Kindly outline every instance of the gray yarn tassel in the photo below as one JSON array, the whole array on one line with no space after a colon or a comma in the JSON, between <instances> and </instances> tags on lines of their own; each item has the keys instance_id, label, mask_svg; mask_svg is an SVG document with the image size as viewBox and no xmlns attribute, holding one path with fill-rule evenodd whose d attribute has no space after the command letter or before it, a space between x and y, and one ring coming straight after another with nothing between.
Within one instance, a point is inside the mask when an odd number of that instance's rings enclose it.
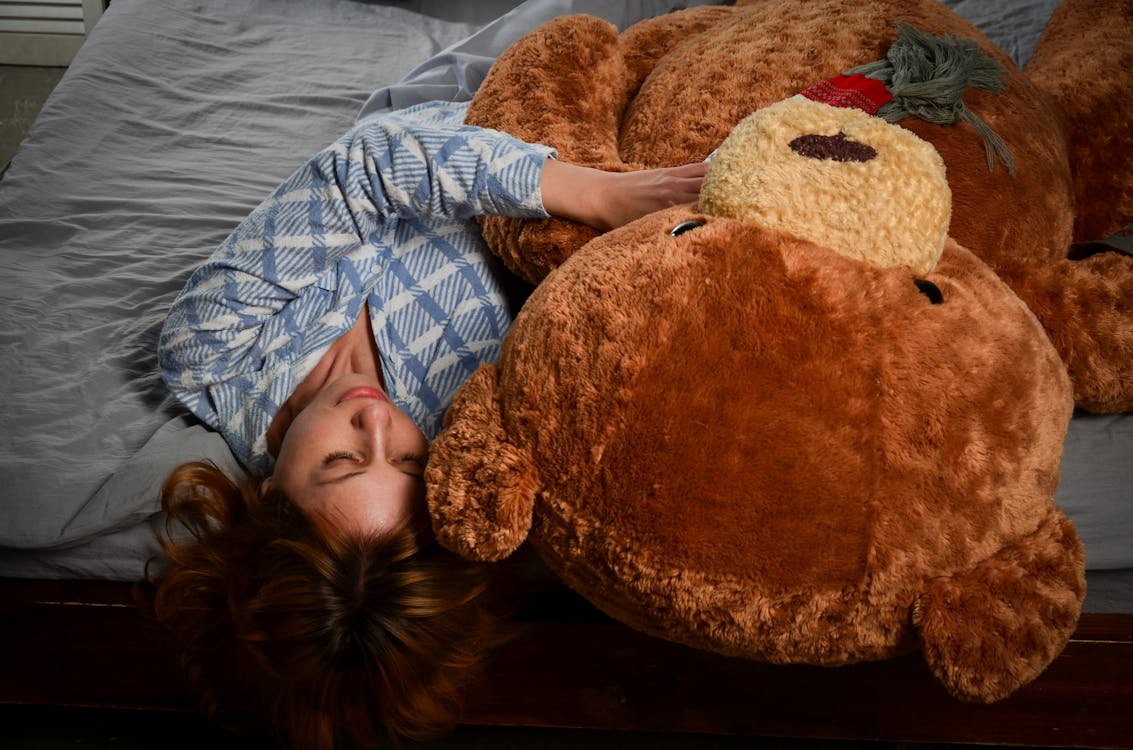
<instances>
[{"instance_id":1,"label":"gray yarn tassel","mask_svg":"<svg viewBox=\"0 0 1133 750\"><path fill-rule=\"evenodd\" d=\"M962 96L968 87L999 93L1002 89L1005 71L996 61L983 54L974 40L947 35L942 37L922 32L907 24L898 22L898 37L890 48L885 59L850 69L846 75L861 74L882 82L894 98L878 110L876 115L893 124L909 115L937 124L950 124L960 119L970 124L983 138L990 172L997 156L1011 175L1015 174L1014 160L1010 150L1002 138L963 103Z\"/></svg>"}]
</instances>

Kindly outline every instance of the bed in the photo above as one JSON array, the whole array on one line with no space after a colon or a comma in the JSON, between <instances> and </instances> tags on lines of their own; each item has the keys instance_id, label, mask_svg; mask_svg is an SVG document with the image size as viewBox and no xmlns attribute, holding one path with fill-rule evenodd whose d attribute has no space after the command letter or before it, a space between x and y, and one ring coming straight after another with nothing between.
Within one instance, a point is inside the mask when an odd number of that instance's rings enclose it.
<instances>
[{"instance_id":1,"label":"bed","mask_svg":"<svg viewBox=\"0 0 1133 750\"><path fill-rule=\"evenodd\" d=\"M567 12L592 12L617 22L686 3L637 1L615 4L586 0L499 0L481 3L267 0L114 0L0 177L0 686L0 702L192 710L167 644L136 605L148 561L159 570L159 484L176 464L201 457L236 472L236 463L220 437L194 421L167 396L156 372L155 345L164 312L191 271L278 182L362 115L433 98L467 98L504 44L548 17ZM530 553L510 564L521 634L494 657L465 714L467 723L774 736L1133 748L1133 460L1133 415L1075 415L1067 438L1057 499L1086 542L1089 592L1078 632L1044 676L1007 700L989 707L961 704L946 696L916 657L835 669L772 666L735 661L648 638L609 620L553 580ZM1021 63L1025 63L1056 0L948 0Z\"/></svg>"}]
</instances>

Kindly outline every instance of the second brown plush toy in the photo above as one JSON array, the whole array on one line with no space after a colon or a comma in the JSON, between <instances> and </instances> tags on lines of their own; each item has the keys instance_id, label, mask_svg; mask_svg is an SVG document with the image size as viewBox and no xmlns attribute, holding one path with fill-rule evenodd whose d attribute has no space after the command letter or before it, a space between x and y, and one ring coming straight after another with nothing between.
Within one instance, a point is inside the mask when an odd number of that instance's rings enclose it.
<instances>
[{"instance_id":1,"label":"second brown plush toy","mask_svg":"<svg viewBox=\"0 0 1133 750\"><path fill-rule=\"evenodd\" d=\"M1025 73L969 23L935 0L742 0L733 7L704 6L638 23L620 35L609 23L558 19L503 54L473 102L468 121L557 147L564 160L615 170L675 165L703 159L750 113L849 69L887 59L902 22L929 33L970 39L1005 71L999 92L970 88L962 96L966 109L1002 139L1011 155L1012 169L997 161L990 170L980 136L967 121L945 127L910 115L899 123L934 145L943 157L954 199L950 236L992 266L1041 320L1070 373L1077 406L1091 411L1114 412L1133 410L1133 257L1110 252L1072 260L1074 244L1103 238L1133 221L1133 17L1133 0L1065 0L1055 13ZM595 235L593 230L560 220L538 222L488 218L484 229L491 245L515 271L535 282Z\"/></svg>"}]
</instances>

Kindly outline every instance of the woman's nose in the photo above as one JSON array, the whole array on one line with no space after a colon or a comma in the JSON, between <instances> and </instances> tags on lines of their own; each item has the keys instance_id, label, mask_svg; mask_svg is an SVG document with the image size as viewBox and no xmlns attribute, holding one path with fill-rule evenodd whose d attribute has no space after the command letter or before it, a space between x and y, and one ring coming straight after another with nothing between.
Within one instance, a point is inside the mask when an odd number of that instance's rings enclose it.
<instances>
[{"instance_id":1,"label":"woman's nose","mask_svg":"<svg viewBox=\"0 0 1133 750\"><path fill-rule=\"evenodd\" d=\"M392 425L392 416L388 403L383 401L369 403L354 414L353 421L356 427L366 432L368 436L379 437Z\"/></svg>"}]
</instances>

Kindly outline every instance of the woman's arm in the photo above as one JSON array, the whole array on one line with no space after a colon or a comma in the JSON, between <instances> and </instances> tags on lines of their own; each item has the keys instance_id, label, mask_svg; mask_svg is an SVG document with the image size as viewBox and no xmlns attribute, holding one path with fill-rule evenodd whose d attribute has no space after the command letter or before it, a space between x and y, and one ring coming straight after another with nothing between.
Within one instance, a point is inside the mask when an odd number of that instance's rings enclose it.
<instances>
[{"instance_id":1,"label":"woman's arm","mask_svg":"<svg viewBox=\"0 0 1133 750\"><path fill-rule=\"evenodd\" d=\"M543 169L542 196L543 205L549 214L577 221L603 231L608 231L649 213L674 205L696 201L707 169L707 163L694 163L678 167L626 172L609 172L548 159Z\"/></svg>"},{"instance_id":2,"label":"woman's arm","mask_svg":"<svg viewBox=\"0 0 1133 750\"><path fill-rule=\"evenodd\" d=\"M463 125L460 105L426 105L366 121L304 165L241 223L207 262L194 273L169 312L159 343L159 361L166 384L197 416L212 424L217 410L209 395L210 386L261 370L271 353L291 351L292 362L313 346L303 338L312 320L342 307L343 296L354 295L382 270L385 253L398 253L399 223L414 224L439 218L460 220L479 214L546 218L548 210L605 229L671 203L695 199L699 167L617 174L556 162L551 149L523 142L499 132Z\"/></svg>"},{"instance_id":3,"label":"woman's arm","mask_svg":"<svg viewBox=\"0 0 1133 750\"><path fill-rule=\"evenodd\" d=\"M354 295L383 269L386 254L398 252L399 225L427 218L462 219L480 213L546 217L540 197L541 171L552 150L524 143L501 133L462 125L463 108L450 105L424 106L364 122L304 165L241 223L206 263L196 270L170 310L158 345L162 375L173 393L203 420L212 423L216 415L207 390L217 383L260 370L272 352L311 348L303 336L312 320L340 307L344 296Z\"/></svg>"}]
</instances>

